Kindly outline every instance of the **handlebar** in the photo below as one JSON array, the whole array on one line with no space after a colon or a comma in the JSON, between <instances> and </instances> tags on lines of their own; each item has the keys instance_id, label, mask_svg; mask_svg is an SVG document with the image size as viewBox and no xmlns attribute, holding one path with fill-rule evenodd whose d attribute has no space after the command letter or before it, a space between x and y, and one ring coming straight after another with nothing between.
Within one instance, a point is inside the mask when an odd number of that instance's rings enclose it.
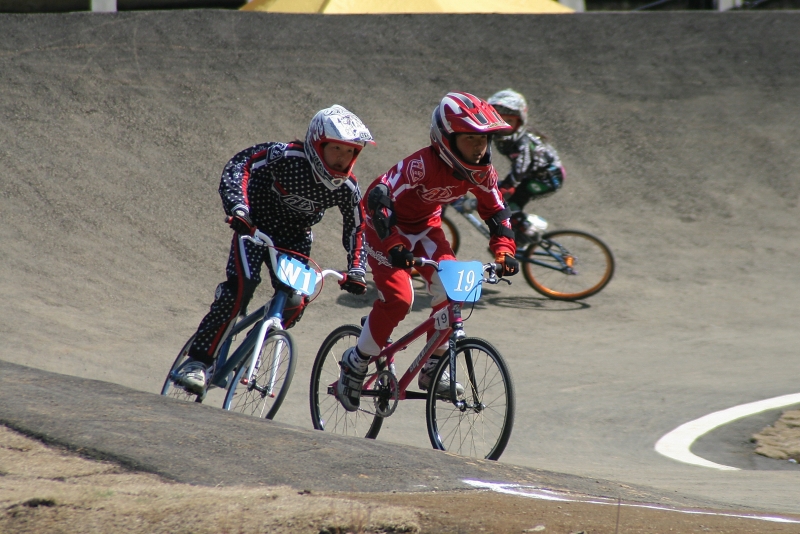
<instances>
[{"instance_id":1,"label":"handlebar","mask_svg":"<svg viewBox=\"0 0 800 534\"><path fill-rule=\"evenodd\" d=\"M268 246L273 265L276 265L277 261L277 255L275 251L275 246L271 238L266 234L257 229L256 228L253 235L240 234L239 239L249 241L259 246ZM319 279L328 276L332 276L341 282L346 278L345 274L335 270L329 269L325 269L318 272Z\"/></svg>"},{"instance_id":2,"label":"handlebar","mask_svg":"<svg viewBox=\"0 0 800 534\"><path fill-rule=\"evenodd\" d=\"M497 276L497 270L501 268L500 265L494 262L491 262L483 264L483 272L488 272L489 273L488 277L484 279L485 282L491 284L496 284L502 281L510 284L510 281ZM438 262L422 257L415 257L413 263L413 267L421 267L427 265L434 267L437 270L439 270L439 266Z\"/></svg>"},{"instance_id":3,"label":"handlebar","mask_svg":"<svg viewBox=\"0 0 800 534\"><path fill-rule=\"evenodd\" d=\"M346 275L340 272L335 270L326 269L321 271L320 276L323 278L329 275L334 276L337 280L341 282L345 280L346 276Z\"/></svg>"}]
</instances>

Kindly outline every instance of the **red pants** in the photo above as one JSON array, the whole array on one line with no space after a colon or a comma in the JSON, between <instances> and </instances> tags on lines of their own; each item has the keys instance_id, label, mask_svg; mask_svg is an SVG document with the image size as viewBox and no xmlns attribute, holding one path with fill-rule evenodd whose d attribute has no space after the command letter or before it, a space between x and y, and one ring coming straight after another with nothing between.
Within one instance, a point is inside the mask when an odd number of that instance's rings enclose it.
<instances>
[{"instance_id":1,"label":"red pants","mask_svg":"<svg viewBox=\"0 0 800 534\"><path fill-rule=\"evenodd\" d=\"M359 350L365 355L377 355L384 346L395 327L402 321L412 308L414 297L413 287L411 281L411 269L392 268L388 251L384 248L373 228L368 223L365 230L369 264L379 295L373 306L358 343ZM435 226L420 234L403 234L410 242L411 250L415 257L422 257L438 261L456 259L441 227ZM447 302L446 295L438 275L431 266L419 268L420 273L427 282L428 290L433 296L432 305L434 311L442 308Z\"/></svg>"}]
</instances>

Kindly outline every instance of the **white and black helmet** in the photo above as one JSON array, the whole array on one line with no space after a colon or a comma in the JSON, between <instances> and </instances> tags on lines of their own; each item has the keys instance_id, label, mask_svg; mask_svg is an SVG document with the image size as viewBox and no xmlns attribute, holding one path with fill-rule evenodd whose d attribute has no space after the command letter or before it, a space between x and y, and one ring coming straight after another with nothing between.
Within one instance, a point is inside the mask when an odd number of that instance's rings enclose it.
<instances>
[{"instance_id":1,"label":"white and black helmet","mask_svg":"<svg viewBox=\"0 0 800 534\"><path fill-rule=\"evenodd\" d=\"M336 189L346 182L351 175L353 166L361 150L367 143L375 144L372 136L369 130L357 116L340 105L335 105L318 111L310 122L304 145L304 151L311 165L316 180L331 189ZM332 142L339 143L351 146L355 149L353 159L345 170L338 171L328 166L325 161L323 155L324 144Z\"/></svg>"},{"instance_id":2,"label":"white and black helmet","mask_svg":"<svg viewBox=\"0 0 800 534\"><path fill-rule=\"evenodd\" d=\"M487 102L493 106L500 115L510 115L519 117L521 121L517 129L507 136L499 137L499 140L506 141L516 141L525 133L528 120L528 108L527 103L523 95L511 89L505 89L494 94L487 99Z\"/></svg>"}]
</instances>

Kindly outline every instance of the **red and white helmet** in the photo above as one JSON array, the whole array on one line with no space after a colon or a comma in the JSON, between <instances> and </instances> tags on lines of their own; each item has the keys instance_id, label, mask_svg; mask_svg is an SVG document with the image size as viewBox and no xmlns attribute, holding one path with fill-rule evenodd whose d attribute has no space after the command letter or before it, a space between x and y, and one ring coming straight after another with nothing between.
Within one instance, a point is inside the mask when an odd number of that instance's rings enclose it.
<instances>
[{"instance_id":1,"label":"red and white helmet","mask_svg":"<svg viewBox=\"0 0 800 534\"><path fill-rule=\"evenodd\" d=\"M339 105L334 105L318 112L312 119L309 125L304 146L305 153L310 163L316 181L325 185L330 189L336 189L346 182L351 175L353 166L361 150L367 143L375 144L372 135L365 125L356 115ZM323 158L323 149L325 144L332 142L344 144L354 148L354 156L348 167L342 171L338 171L328 166Z\"/></svg>"},{"instance_id":2,"label":"red and white helmet","mask_svg":"<svg viewBox=\"0 0 800 534\"><path fill-rule=\"evenodd\" d=\"M509 134L511 128L490 104L471 94L460 92L449 92L433 111L430 134L432 145L439 155L454 171L455 177L479 185L488 178L491 167L491 135L496 134ZM455 143L455 135L463 133L489 136L486 154L477 164L466 163L461 157Z\"/></svg>"}]
</instances>

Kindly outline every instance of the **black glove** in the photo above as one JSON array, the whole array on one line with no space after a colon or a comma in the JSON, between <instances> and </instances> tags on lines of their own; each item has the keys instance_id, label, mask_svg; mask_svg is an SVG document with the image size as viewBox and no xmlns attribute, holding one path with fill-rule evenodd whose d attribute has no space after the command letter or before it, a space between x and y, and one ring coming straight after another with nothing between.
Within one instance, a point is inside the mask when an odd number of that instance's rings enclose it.
<instances>
[{"instance_id":1,"label":"black glove","mask_svg":"<svg viewBox=\"0 0 800 534\"><path fill-rule=\"evenodd\" d=\"M413 266L414 262L414 258L413 253L402 245L398 245L389 250L392 266L398 268L409 268Z\"/></svg>"},{"instance_id":2,"label":"black glove","mask_svg":"<svg viewBox=\"0 0 800 534\"><path fill-rule=\"evenodd\" d=\"M237 233L243 235L253 235L256 228L251 219L247 210L241 207L235 209L231 217L227 219L229 226Z\"/></svg>"},{"instance_id":3,"label":"black glove","mask_svg":"<svg viewBox=\"0 0 800 534\"><path fill-rule=\"evenodd\" d=\"M495 261L501 269L501 272L497 273L501 276L513 276L519 272L519 261L509 254L500 253L496 255Z\"/></svg>"},{"instance_id":4,"label":"black glove","mask_svg":"<svg viewBox=\"0 0 800 534\"><path fill-rule=\"evenodd\" d=\"M350 271L343 280L339 283L342 290L345 290L354 295L362 295L366 293L367 287L364 274L360 271Z\"/></svg>"}]
</instances>

